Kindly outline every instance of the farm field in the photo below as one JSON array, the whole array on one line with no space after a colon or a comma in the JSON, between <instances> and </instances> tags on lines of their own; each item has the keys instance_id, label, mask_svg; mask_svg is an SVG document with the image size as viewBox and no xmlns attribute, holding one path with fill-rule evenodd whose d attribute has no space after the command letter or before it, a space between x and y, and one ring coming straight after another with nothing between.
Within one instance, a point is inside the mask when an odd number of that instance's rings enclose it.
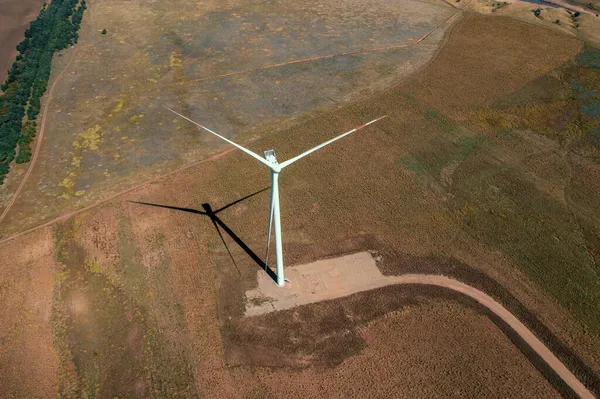
<instances>
[{"instance_id":1,"label":"farm field","mask_svg":"<svg viewBox=\"0 0 600 399\"><path fill-rule=\"evenodd\" d=\"M31 20L35 19L44 1L42 0L0 0L0 82L4 82L7 72L11 66L17 53L16 48L17 44L23 39L25 30Z\"/></svg>"},{"instance_id":2,"label":"farm field","mask_svg":"<svg viewBox=\"0 0 600 399\"><path fill-rule=\"evenodd\" d=\"M78 44L57 61L55 76L70 62L51 99L39 161L0 227L0 295L0 391L19 397L184 397L391 397L559 397L571 393L505 326L477 304L456 293L429 287L390 286L255 317L244 317L245 293L257 286L256 276L266 245L269 176L261 165L241 152L232 150L161 108L169 105L257 152L274 147L284 160L380 114L389 117L287 168L280 180L285 259L290 266L362 251L376 253L379 271L389 276L419 273L450 276L488 293L518 317L595 394L600 396L600 133L600 50L560 31L500 16L485 16L443 3L359 1L342 11L332 2L305 3L301 11L289 3L209 3L202 8L183 2L177 13L163 3L99 1L90 1ZM26 166L19 165L2 189L7 204ZM299 21L311 21L310 28L296 30ZM367 9L373 18L358 18Z\"/></svg>"}]
</instances>

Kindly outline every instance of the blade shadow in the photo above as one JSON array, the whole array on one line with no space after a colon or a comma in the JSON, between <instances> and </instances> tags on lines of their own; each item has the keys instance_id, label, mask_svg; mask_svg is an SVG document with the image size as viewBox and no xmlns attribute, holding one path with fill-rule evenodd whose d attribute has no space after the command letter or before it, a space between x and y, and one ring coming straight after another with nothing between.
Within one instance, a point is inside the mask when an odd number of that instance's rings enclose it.
<instances>
[{"instance_id":1,"label":"blade shadow","mask_svg":"<svg viewBox=\"0 0 600 399\"><path fill-rule=\"evenodd\" d=\"M165 205L134 201L127 201L131 203L191 213L209 217L230 257L240 276L241 272L221 232L222 228L249 257L276 282L277 279L275 272L269 267L265 263L235 232L231 230L227 224L218 217L217 214L239 203L263 192L268 190L269 186L230 203L214 211L209 203L202 204L203 211L191 208L178 207Z\"/></svg>"}]
</instances>

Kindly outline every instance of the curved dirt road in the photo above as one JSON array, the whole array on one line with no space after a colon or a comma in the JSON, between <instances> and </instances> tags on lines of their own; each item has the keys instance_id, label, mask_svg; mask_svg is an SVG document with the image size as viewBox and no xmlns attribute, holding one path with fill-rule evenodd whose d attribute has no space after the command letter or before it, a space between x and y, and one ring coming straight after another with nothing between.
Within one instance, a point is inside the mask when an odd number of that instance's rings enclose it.
<instances>
[{"instance_id":1,"label":"curved dirt road","mask_svg":"<svg viewBox=\"0 0 600 399\"><path fill-rule=\"evenodd\" d=\"M595 397L561 361L521 322L510 312L494 299L483 292L473 287L456 280L440 275L431 275L410 274L402 276L388 277L391 284L416 284L431 285L446 288L463 294L475 300L487 308L509 325L556 373L579 397L587 399L594 399Z\"/></svg>"},{"instance_id":2,"label":"curved dirt road","mask_svg":"<svg viewBox=\"0 0 600 399\"><path fill-rule=\"evenodd\" d=\"M342 297L387 286L413 284L435 286L451 290L472 298L500 319L528 346L534 351L573 392L581 398L593 399L594 395L586 387L548 348L532 331L500 303L482 291L453 278L435 274L407 274L396 276L383 275L371 253L365 251L334 258L322 259L311 263L287 267L286 277L293 282L282 287L276 286L273 282L271 276L261 270L257 272L258 286L245 292L246 302L245 317L251 317L304 305ZM252 299L262 299L257 301Z\"/></svg>"}]
</instances>

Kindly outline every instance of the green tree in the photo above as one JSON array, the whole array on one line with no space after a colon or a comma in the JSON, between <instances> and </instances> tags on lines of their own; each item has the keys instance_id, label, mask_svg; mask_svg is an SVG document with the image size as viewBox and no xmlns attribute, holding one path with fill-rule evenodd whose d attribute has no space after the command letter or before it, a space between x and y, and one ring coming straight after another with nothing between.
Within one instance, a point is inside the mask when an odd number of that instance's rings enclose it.
<instances>
[{"instance_id":1,"label":"green tree","mask_svg":"<svg viewBox=\"0 0 600 399\"><path fill-rule=\"evenodd\" d=\"M54 0L48 4L44 4L37 17L25 31L25 38L17 47L19 54L8 72L8 78L0 87L3 91L0 95L0 184L2 184L11 162L16 158L16 162L27 162L31 156L30 144L35 136L36 120L41 108L40 98L45 93L48 83L52 58L54 53L77 42L78 38L77 30L79 29L86 6L85 0L77 8L78 0Z\"/></svg>"}]
</instances>

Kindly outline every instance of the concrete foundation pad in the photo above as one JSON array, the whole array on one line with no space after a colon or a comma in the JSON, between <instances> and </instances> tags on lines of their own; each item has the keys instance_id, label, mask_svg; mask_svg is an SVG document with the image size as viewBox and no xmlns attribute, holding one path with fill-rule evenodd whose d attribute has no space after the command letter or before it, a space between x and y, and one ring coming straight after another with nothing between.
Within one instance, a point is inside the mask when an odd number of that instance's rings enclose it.
<instances>
[{"instance_id":1,"label":"concrete foundation pad","mask_svg":"<svg viewBox=\"0 0 600 399\"><path fill-rule=\"evenodd\" d=\"M258 272L258 288L246 292L246 316L258 315L274 311L287 309L297 306L346 296L359 292L387 285L392 284L394 279L381 274L372 255L366 251L337 258L321 260L308 264L285 268L285 277L291 281L283 287L277 286L271 278L264 272Z\"/></svg>"}]
</instances>

